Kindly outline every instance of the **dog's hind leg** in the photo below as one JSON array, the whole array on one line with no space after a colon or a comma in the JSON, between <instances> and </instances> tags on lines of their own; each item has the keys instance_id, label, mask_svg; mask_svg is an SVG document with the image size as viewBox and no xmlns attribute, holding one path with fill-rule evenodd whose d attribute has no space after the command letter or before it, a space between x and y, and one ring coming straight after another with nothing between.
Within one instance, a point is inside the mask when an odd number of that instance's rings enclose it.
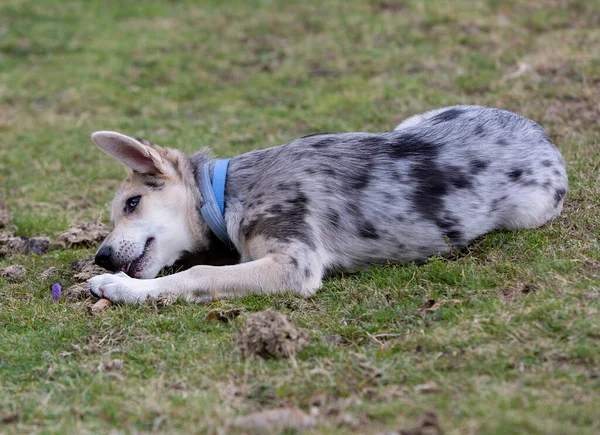
<instances>
[{"instance_id":1,"label":"dog's hind leg","mask_svg":"<svg viewBox=\"0 0 600 435\"><path fill-rule=\"evenodd\" d=\"M294 257L276 254L245 263L229 266L196 266L177 274L149 280L133 279L122 273L114 275L106 274L92 278L89 282L92 293L99 297L104 297L114 302L129 303L143 302L148 296L157 297L163 294L168 294L188 300L206 302L219 299L245 296L251 294L269 294L290 291L305 297L312 296L321 285L323 265L316 261L302 261Z\"/></svg>"}]
</instances>

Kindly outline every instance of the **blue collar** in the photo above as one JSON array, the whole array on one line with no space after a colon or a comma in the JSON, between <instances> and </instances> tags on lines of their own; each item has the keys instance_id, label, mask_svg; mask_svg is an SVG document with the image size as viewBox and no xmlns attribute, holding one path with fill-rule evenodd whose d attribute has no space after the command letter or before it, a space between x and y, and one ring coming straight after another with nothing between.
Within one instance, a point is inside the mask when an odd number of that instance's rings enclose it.
<instances>
[{"instance_id":1,"label":"blue collar","mask_svg":"<svg viewBox=\"0 0 600 435\"><path fill-rule=\"evenodd\" d=\"M206 162L203 166L200 178L200 190L205 203L200 210L203 217L212 232L225 244L231 248L233 247L228 235L224 217L225 186L228 166L231 159L218 159L214 165L212 183L210 177L210 162Z\"/></svg>"}]
</instances>

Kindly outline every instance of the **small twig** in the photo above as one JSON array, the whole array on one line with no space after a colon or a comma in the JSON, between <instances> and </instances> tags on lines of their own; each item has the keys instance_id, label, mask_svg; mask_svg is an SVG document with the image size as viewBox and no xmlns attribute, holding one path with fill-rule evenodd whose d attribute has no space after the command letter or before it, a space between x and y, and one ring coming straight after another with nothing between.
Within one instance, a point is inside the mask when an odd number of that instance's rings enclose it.
<instances>
[{"instance_id":1,"label":"small twig","mask_svg":"<svg viewBox=\"0 0 600 435\"><path fill-rule=\"evenodd\" d=\"M93 305L88 308L88 310L91 315L96 315L98 314L110 306L113 303L109 300L104 298L101 298Z\"/></svg>"}]
</instances>

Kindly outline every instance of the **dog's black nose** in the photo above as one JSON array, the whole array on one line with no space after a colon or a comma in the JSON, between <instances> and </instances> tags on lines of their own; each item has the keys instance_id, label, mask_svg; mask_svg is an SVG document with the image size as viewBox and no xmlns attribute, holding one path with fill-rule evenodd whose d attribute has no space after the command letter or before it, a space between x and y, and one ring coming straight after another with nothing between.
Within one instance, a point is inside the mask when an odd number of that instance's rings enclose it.
<instances>
[{"instance_id":1,"label":"dog's black nose","mask_svg":"<svg viewBox=\"0 0 600 435\"><path fill-rule=\"evenodd\" d=\"M109 246L102 246L96 254L95 259L95 263L99 266L104 268L110 271L115 271L115 266L112 261L112 248Z\"/></svg>"}]
</instances>

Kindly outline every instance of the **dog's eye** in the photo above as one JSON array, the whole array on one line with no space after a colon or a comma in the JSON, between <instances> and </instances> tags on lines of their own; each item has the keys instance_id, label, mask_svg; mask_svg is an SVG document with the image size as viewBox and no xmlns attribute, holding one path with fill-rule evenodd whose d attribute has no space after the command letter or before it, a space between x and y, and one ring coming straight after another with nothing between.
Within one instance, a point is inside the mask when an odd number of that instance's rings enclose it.
<instances>
[{"instance_id":1,"label":"dog's eye","mask_svg":"<svg viewBox=\"0 0 600 435\"><path fill-rule=\"evenodd\" d=\"M133 211L138 204L141 198L141 196L136 196L129 198L126 202L126 212L129 212Z\"/></svg>"}]
</instances>

